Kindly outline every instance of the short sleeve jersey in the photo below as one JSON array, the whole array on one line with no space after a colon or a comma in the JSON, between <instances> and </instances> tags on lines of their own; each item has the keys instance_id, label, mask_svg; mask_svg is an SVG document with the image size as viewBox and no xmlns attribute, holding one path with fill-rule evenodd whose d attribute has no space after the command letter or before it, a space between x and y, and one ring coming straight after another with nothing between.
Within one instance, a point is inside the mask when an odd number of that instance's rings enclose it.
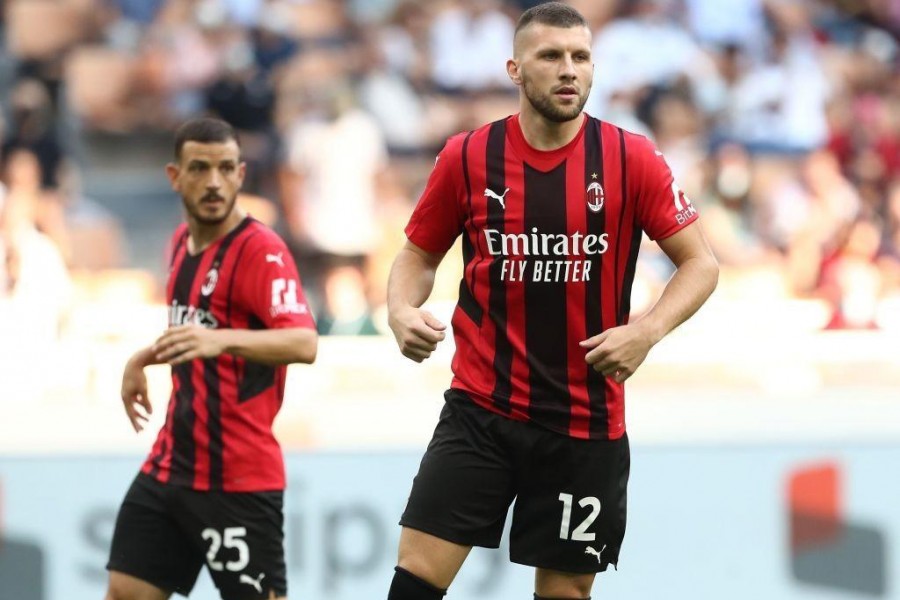
<instances>
[{"instance_id":1,"label":"short sleeve jersey","mask_svg":"<svg viewBox=\"0 0 900 600\"><path fill-rule=\"evenodd\" d=\"M464 391L483 407L511 418L531 421L555 431L582 439L616 439L625 432L623 385L602 376L587 365L579 341L628 322L631 292L642 235L658 240L669 237L699 218L692 203L678 188L662 155L648 139L585 115L581 130L569 144L553 151L540 151L527 144L516 115L451 138L438 156L432 174L405 230L409 240L426 251L443 254L462 235L464 274L452 323L456 346L451 387Z\"/></svg>"},{"instance_id":2,"label":"short sleeve jersey","mask_svg":"<svg viewBox=\"0 0 900 600\"><path fill-rule=\"evenodd\" d=\"M272 423L281 406L284 394L286 367L265 365L224 353L216 358L194 360L172 368L172 392L164 425L142 470L162 482L200 490L263 491L284 489L285 479L282 452L272 432ZM186 224L177 229L172 241L170 274L167 285L169 327L192 323L211 328L247 329L314 328L315 324L306 301L297 268L284 242L272 230L248 216L231 232L195 256L188 251Z\"/></svg>"}]
</instances>

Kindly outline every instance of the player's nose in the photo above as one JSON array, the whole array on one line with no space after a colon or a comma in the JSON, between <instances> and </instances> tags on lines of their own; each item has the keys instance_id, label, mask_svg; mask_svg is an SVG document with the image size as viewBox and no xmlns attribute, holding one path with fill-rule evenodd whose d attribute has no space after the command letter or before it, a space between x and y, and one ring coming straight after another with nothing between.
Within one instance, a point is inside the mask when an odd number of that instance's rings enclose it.
<instances>
[{"instance_id":1,"label":"player's nose","mask_svg":"<svg viewBox=\"0 0 900 600\"><path fill-rule=\"evenodd\" d=\"M207 182L207 189L217 189L221 187L222 183L222 176L217 170L213 169Z\"/></svg>"},{"instance_id":2,"label":"player's nose","mask_svg":"<svg viewBox=\"0 0 900 600\"><path fill-rule=\"evenodd\" d=\"M567 54L560 63L560 71L559 75L561 79L570 81L575 79L577 75L573 58Z\"/></svg>"}]
</instances>

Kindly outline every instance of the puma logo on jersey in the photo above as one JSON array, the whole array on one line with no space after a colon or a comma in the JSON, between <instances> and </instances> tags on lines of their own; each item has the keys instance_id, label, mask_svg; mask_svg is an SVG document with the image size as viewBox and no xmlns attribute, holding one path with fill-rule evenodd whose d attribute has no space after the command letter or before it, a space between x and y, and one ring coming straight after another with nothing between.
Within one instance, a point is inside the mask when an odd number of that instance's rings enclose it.
<instances>
[{"instance_id":1,"label":"puma logo on jersey","mask_svg":"<svg viewBox=\"0 0 900 600\"><path fill-rule=\"evenodd\" d=\"M505 211L505 196L508 192L509 188L505 189L502 195L498 195L494 192L488 188L485 188L484 192L484 196L492 198L498 200L502 207Z\"/></svg>"},{"instance_id":2,"label":"puma logo on jersey","mask_svg":"<svg viewBox=\"0 0 900 600\"><path fill-rule=\"evenodd\" d=\"M239 578L240 583L251 585L260 595L263 591L261 583L262 579L265 577L265 573L260 573L258 577L255 579L245 574L241 574Z\"/></svg>"},{"instance_id":3,"label":"puma logo on jersey","mask_svg":"<svg viewBox=\"0 0 900 600\"><path fill-rule=\"evenodd\" d=\"M284 267L283 258L283 253L279 252L278 254L266 254L265 259L266 263L277 263L279 266Z\"/></svg>"},{"instance_id":4,"label":"puma logo on jersey","mask_svg":"<svg viewBox=\"0 0 900 600\"><path fill-rule=\"evenodd\" d=\"M598 563L602 563L602 553L607 546L605 544L599 551L595 550L592 546L588 546L585 551L585 554L589 554L593 555L597 557Z\"/></svg>"}]
</instances>

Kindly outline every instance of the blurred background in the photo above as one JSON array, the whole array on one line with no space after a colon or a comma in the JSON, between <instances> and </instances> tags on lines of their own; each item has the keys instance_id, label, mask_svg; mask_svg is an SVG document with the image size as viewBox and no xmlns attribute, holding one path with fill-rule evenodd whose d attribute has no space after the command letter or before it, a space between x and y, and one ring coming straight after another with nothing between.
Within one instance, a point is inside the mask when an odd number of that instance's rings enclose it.
<instances>
[{"instance_id":1,"label":"blurred background","mask_svg":"<svg viewBox=\"0 0 900 600\"><path fill-rule=\"evenodd\" d=\"M405 240L402 230L446 137L517 111L517 91L504 74L516 18L533 0L0 0L0 600L96 599L104 592L104 562L116 509L161 420L136 437L122 414L118 393L122 365L134 350L155 340L164 326L165 244L183 214L162 170L172 154L172 132L185 118L214 114L238 127L249 171L241 203L284 236L296 258L323 337L316 366L293 367L277 431L289 456L288 543L292 598L383 598L391 576L400 511L449 382L450 340L423 366L402 360L385 325L385 288L390 262ZM620 571L600 576L594 596L640 598L898 598L900 515L900 388L900 0L572 0L594 29L595 78L588 113L654 139L696 207L722 267L719 289L696 317L659 345L629 384L628 423L634 451L629 523ZM530 570L508 565L504 551L474 553L450 598L530 598ZM634 286L633 317L650 307L673 270L654 244L645 244ZM442 265L429 308L449 323L462 266L456 248ZM164 407L170 387L167 368L148 369L154 404ZM194 597L216 597L205 579Z\"/></svg>"}]
</instances>

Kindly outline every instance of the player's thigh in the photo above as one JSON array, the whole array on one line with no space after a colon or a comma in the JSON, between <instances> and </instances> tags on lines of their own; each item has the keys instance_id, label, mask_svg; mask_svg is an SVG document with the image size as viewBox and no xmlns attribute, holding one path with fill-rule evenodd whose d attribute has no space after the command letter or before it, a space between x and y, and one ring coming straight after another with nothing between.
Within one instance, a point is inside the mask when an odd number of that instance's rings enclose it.
<instances>
[{"instance_id":1,"label":"player's thigh","mask_svg":"<svg viewBox=\"0 0 900 600\"><path fill-rule=\"evenodd\" d=\"M143 580L127 574L116 571L110 571L109 576L107 593L104 600L168 600L171 596L171 592L163 590Z\"/></svg>"},{"instance_id":2,"label":"player's thigh","mask_svg":"<svg viewBox=\"0 0 900 600\"><path fill-rule=\"evenodd\" d=\"M253 600L287 596L287 573L284 555L284 542L283 493L279 491L235 493L223 492L197 492L185 490L179 501L183 508L180 519L193 544L204 553L209 574L224 600Z\"/></svg>"},{"instance_id":3,"label":"player's thigh","mask_svg":"<svg viewBox=\"0 0 900 600\"><path fill-rule=\"evenodd\" d=\"M424 455L413 483L407 506L401 518L401 525L461 546L498 547L509 506L514 496L513 483L513 464L504 441L498 432L499 421L506 419L475 406L467 397L459 397L450 392L431 441Z\"/></svg>"},{"instance_id":4,"label":"player's thigh","mask_svg":"<svg viewBox=\"0 0 900 600\"><path fill-rule=\"evenodd\" d=\"M444 589L449 587L463 564L471 549L470 545L457 544L418 530L404 527L401 532L398 553L398 566L406 570L436 587Z\"/></svg>"},{"instance_id":5,"label":"player's thigh","mask_svg":"<svg viewBox=\"0 0 900 600\"><path fill-rule=\"evenodd\" d=\"M564 572L548 569L537 568L535 575L535 592L539 597L549 598L584 599L590 597L593 584L595 577L595 573L574 573Z\"/></svg>"},{"instance_id":6,"label":"player's thigh","mask_svg":"<svg viewBox=\"0 0 900 600\"><path fill-rule=\"evenodd\" d=\"M173 591L187 595L193 587L203 563L203 555L192 547L188 538L171 512L169 503L172 490L148 476L139 473L128 491L118 513L107 568L112 573L117 573L127 577L110 577L111 594L116 598L145 597L130 595L129 590L138 593L143 587L131 580L142 581L153 588L164 591L166 596Z\"/></svg>"},{"instance_id":7,"label":"player's thigh","mask_svg":"<svg viewBox=\"0 0 900 600\"><path fill-rule=\"evenodd\" d=\"M630 455L627 436L617 440L578 440L548 432L532 435L527 447L533 448L530 455L523 449L524 461L518 465L518 495L514 511L510 539L510 556L514 562L565 573L594 573L606 570L609 564L617 565L621 544L625 533L627 487L630 465Z\"/></svg>"}]
</instances>

